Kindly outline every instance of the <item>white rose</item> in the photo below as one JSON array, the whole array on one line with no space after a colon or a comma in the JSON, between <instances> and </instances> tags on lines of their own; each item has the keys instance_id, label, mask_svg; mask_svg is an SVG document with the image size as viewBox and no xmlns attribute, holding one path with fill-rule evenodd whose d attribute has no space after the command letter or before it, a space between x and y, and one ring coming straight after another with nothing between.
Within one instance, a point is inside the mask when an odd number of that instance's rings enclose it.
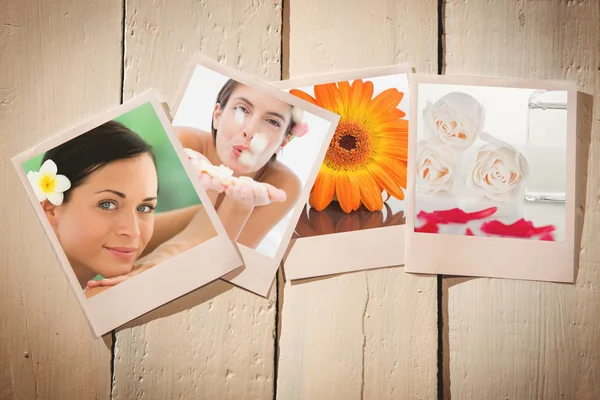
<instances>
[{"instance_id":1,"label":"white rose","mask_svg":"<svg viewBox=\"0 0 600 400\"><path fill-rule=\"evenodd\" d=\"M434 194L441 191L450 191L459 173L459 166L455 155L440 146L436 146L426 142L420 142L418 145L419 152L417 157L416 170L416 186L419 191L429 194Z\"/></svg>"},{"instance_id":2,"label":"white rose","mask_svg":"<svg viewBox=\"0 0 600 400\"><path fill-rule=\"evenodd\" d=\"M464 150L471 146L479 137L482 131L485 120L485 111L482 105L473 97L467 94L458 92L452 92L439 99L434 105L428 101L423 113L423 119L424 135L426 139L434 143L442 143L452 147L454 149L460 151Z\"/></svg>"},{"instance_id":3,"label":"white rose","mask_svg":"<svg viewBox=\"0 0 600 400\"><path fill-rule=\"evenodd\" d=\"M475 162L471 171L467 179L467 188L490 199L498 201L508 202L514 199L522 193L521 189L528 174L528 164L526 159L517 149L510 145L499 140L495 140L480 147L478 150Z\"/></svg>"}]
</instances>

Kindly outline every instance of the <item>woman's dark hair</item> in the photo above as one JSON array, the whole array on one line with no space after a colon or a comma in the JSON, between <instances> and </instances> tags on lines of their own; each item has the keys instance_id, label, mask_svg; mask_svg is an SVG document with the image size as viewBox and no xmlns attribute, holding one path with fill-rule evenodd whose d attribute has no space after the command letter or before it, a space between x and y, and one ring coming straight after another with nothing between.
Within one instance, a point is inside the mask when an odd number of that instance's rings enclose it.
<instances>
[{"instance_id":1,"label":"woman's dark hair","mask_svg":"<svg viewBox=\"0 0 600 400\"><path fill-rule=\"evenodd\" d=\"M138 135L117 121L109 121L50 150L45 153L42 163L50 159L57 165L58 173L66 176L71 181L71 188L64 193L64 202L66 203L72 190L84 183L87 177L95 171L114 161L133 158L143 154L150 155L156 168L156 161L151 146Z\"/></svg>"},{"instance_id":2,"label":"woman's dark hair","mask_svg":"<svg viewBox=\"0 0 600 400\"><path fill-rule=\"evenodd\" d=\"M228 101L232 93L236 87L240 85L240 82L230 79L223 85L217 96L216 103L220 104L221 109L222 108L226 107ZM295 125L295 123L292 119L285 132L284 137L290 135L292 130ZM213 139L213 143L216 143L216 136L217 132L214 126L214 122L211 118L211 130ZM269 162L271 163L274 162L276 158L276 154L273 154Z\"/></svg>"}]
</instances>

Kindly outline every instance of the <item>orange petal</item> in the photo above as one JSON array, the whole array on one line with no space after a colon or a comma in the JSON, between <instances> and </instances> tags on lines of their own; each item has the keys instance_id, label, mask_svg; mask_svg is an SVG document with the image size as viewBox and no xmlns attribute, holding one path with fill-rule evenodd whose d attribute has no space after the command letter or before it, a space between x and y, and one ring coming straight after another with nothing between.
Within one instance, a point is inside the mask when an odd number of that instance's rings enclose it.
<instances>
[{"instance_id":1,"label":"orange petal","mask_svg":"<svg viewBox=\"0 0 600 400\"><path fill-rule=\"evenodd\" d=\"M370 103L372 100L372 98L374 90L374 86L372 81L366 81L364 82L363 83L363 91L361 100L360 104L355 105L361 110L361 111L367 108Z\"/></svg>"},{"instance_id":2,"label":"orange petal","mask_svg":"<svg viewBox=\"0 0 600 400\"><path fill-rule=\"evenodd\" d=\"M341 119L347 119L348 114L347 109L348 107L347 102L347 98L343 97L336 85L332 85L330 91L331 89L331 94L332 98L336 101L336 113L340 115Z\"/></svg>"},{"instance_id":3,"label":"orange petal","mask_svg":"<svg viewBox=\"0 0 600 400\"><path fill-rule=\"evenodd\" d=\"M356 110L358 104L360 104L362 96L362 80L356 78L353 82L349 89L348 102L348 120L355 121L357 113Z\"/></svg>"},{"instance_id":4,"label":"orange petal","mask_svg":"<svg viewBox=\"0 0 600 400\"><path fill-rule=\"evenodd\" d=\"M380 187L393 196L400 200L404 200L404 194L401 188L400 182L396 182L393 177L388 171L388 170L384 165L377 163L370 163L366 165L367 170L369 171Z\"/></svg>"},{"instance_id":5,"label":"orange petal","mask_svg":"<svg viewBox=\"0 0 600 400\"><path fill-rule=\"evenodd\" d=\"M342 111L340 114L341 118L347 120L349 116L349 97L350 85L348 81L342 81L337 83L340 97L341 101L341 105Z\"/></svg>"},{"instance_id":6,"label":"orange petal","mask_svg":"<svg viewBox=\"0 0 600 400\"><path fill-rule=\"evenodd\" d=\"M346 106L346 108L349 104L349 99L350 85L348 81L341 81L337 83L338 87L339 92L340 90L340 95L342 99Z\"/></svg>"},{"instance_id":7,"label":"orange petal","mask_svg":"<svg viewBox=\"0 0 600 400\"><path fill-rule=\"evenodd\" d=\"M350 88L348 102L348 119L352 121L362 122L360 116L364 114L365 106L371 98L373 90L373 85L371 81L364 82L360 79L355 79Z\"/></svg>"},{"instance_id":8,"label":"orange petal","mask_svg":"<svg viewBox=\"0 0 600 400\"><path fill-rule=\"evenodd\" d=\"M290 89L289 93L304 100L311 102L311 103L319 106L319 105L316 100L311 96L303 91L298 89Z\"/></svg>"},{"instance_id":9,"label":"orange petal","mask_svg":"<svg viewBox=\"0 0 600 400\"><path fill-rule=\"evenodd\" d=\"M381 191L377 182L371 175L368 171L361 171L360 180L360 197L362 202L369 211L375 211L383 209L383 203Z\"/></svg>"},{"instance_id":10,"label":"orange petal","mask_svg":"<svg viewBox=\"0 0 600 400\"><path fill-rule=\"evenodd\" d=\"M309 202L310 206L320 211L327 207L331 202L335 194L336 181L335 172L325 165L322 165L317 176L310 195Z\"/></svg>"},{"instance_id":11,"label":"orange petal","mask_svg":"<svg viewBox=\"0 0 600 400\"><path fill-rule=\"evenodd\" d=\"M394 119L396 120L381 122L376 124L372 127L374 133L391 132L404 132L404 131L408 132L409 125L409 121L405 119Z\"/></svg>"},{"instance_id":12,"label":"orange petal","mask_svg":"<svg viewBox=\"0 0 600 400\"><path fill-rule=\"evenodd\" d=\"M369 81L364 82L360 81L361 84L356 86L356 95L351 95L350 106L351 108L350 113L352 116L352 120L360 123L365 125L369 119L368 107L372 97L374 89L373 83Z\"/></svg>"},{"instance_id":13,"label":"orange petal","mask_svg":"<svg viewBox=\"0 0 600 400\"><path fill-rule=\"evenodd\" d=\"M360 188L362 183L360 177L360 172L358 171L354 171L352 172L348 172L348 175L352 183L353 187L357 194L353 199L354 201L352 205L352 211L355 211L359 209L362 203L361 200L360 192Z\"/></svg>"},{"instance_id":14,"label":"orange petal","mask_svg":"<svg viewBox=\"0 0 600 400\"><path fill-rule=\"evenodd\" d=\"M393 161L407 160L408 152L408 146L404 145L388 145L386 146L376 146L374 150L376 154L382 155L388 157Z\"/></svg>"},{"instance_id":15,"label":"orange petal","mask_svg":"<svg viewBox=\"0 0 600 400\"><path fill-rule=\"evenodd\" d=\"M358 187L353 180L351 180L349 176L345 174L340 174L337 178L336 187L336 195L341 208L344 212L349 213L354 209L354 204L355 206L357 197L360 201L360 192Z\"/></svg>"},{"instance_id":16,"label":"orange petal","mask_svg":"<svg viewBox=\"0 0 600 400\"><path fill-rule=\"evenodd\" d=\"M374 158L381 167L381 168L385 170L395 182L403 188L406 188L407 170L407 162L392 159L382 156L377 156Z\"/></svg>"},{"instance_id":17,"label":"orange petal","mask_svg":"<svg viewBox=\"0 0 600 400\"><path fill-rule=\"evenodd\" d=\"M404 112L396 108L398 106L404 95L403 93L394 88L389 88L377 95L370 103L367 109L370 121L374 123L389 121L401 118L406 115Z\"/></svg>"},{"instance_id":18,"label":"orange petal","mask_svg":"<svg viewBox=\"0 0 600 400\"><path fill-rule=\"evenodd\" d=\"M398 144L408 144L408 131L385 131L381 132L373 133L373 134L377 139L381 139L388 140L392 143Z\"/></svg>"},{"instance_id":19,"label":"orange petal","mask_svg":"<svg viewBox=\"0 0 600 400\"><path fill-rule=\"evenodd\" d=\"M335 84L336 83L330 83L326 84L316 85L315 84L314 89L316 101L321 104L325 108L333 112L338 113L338 109L340 108L340 101L339 92Z\"/></svg>"}]
</instances>

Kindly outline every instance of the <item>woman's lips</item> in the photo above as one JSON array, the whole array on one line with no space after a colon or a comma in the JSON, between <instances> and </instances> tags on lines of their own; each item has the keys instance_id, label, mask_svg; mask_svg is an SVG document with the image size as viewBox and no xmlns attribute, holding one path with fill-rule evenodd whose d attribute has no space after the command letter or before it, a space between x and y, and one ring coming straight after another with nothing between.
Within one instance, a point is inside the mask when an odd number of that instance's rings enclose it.
<instances>
[{"instance_id":1,"label":"woman's lips","mask_svg":"<svg viewBox=\"0 0 600 400\"><path fill-rule=\"evenodd\" d=\"M247 150L247 147L239 145L234 145L236 146L232 146L233 150L233 154L234 154L236 158L240 156L240 155L243 150Z\"/></svg>"},{"instance_id":2,"label":"woman's lips","mask_svg":"<svg viewBox=\"0 0 600 400\"><path fill-rule=\"evenodd\" d=\"M105 245L105 249L106 249L117 258L125 260L131 260L135 257L137 249L133 248L125 247L106 247Z\"/></svg>"}]
</instances>

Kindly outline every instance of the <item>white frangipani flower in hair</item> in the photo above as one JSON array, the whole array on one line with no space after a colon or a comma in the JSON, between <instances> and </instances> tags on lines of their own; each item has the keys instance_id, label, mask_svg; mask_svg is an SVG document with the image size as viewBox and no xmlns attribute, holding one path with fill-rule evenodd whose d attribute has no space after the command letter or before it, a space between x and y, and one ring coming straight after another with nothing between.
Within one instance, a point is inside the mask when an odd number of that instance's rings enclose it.
<instances>
[{"instance_id":1,"label":"white frangipani flower in hair","mask_svg":"<svg viewBox=\"0 0 600 400\"><path fill-rule=\"evenodd\" d=\"M58 174L57 166L52 160L48 159L42 165L39 171L30 171L27 175L28 179L32 186L38 200L41 202L47 199L51 203L56 206L61 205L64 199L64 192L68 190L71 186L71 182L66 176Z\"/></svg>"}]
</instances>

